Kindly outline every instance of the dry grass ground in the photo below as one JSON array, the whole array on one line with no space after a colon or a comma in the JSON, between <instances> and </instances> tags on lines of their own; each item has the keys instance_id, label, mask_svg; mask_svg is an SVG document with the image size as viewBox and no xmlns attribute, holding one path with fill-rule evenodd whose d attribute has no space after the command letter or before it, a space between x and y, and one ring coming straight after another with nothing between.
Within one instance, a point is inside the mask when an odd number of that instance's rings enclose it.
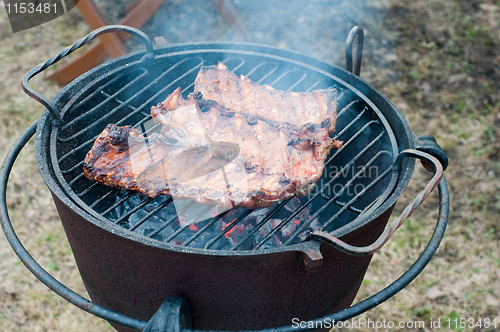
<instances>
[{"instance_id":1,"label":"dry grass ground","mask_svg":"<svg viewBox=\"0 0 500 332\"><path fill-rule=\"evenodd\" d=\"M450 220L444 239L437 253L420 276L399 294L361 316L374 321L425 321L425 331L438 331L429 326L430 320L464 318L497 320L497 328L482 328L487 331L500 330L500 179L500 0L430 0L370 1L362 1L365 10L373 14L343 21L344 26L361 24L366 30L365 56L361 76L395 103L416 133L434 135L450 158L450 164L446 172L451 198ZM23 94L19 84L23 75L34 66L86 34L89 30L75 11L43 26L15 34L11 33L4 6L0 4L0 160L4 159L8 149L16 139L43 110L41 106ZM53 204L36 166L32 143L23 152L11 178L8 195L8 203L17 232L35 258L58 279L81 294L85 293L70 250ZM4 237L0 235L0 331L111 331L109 324L83 312L52 293L26 270L14 254ZM380 252L375 254L356 302L360 301L392 282L414 262L427 243L437 216L437 194L432 194L422 207L411 217ZM414 178L396 208L395 215L403 209L431 177L418 165ZM47 96L54 96L60 88L42 78L37 78L32 85ZM314 55L334 64L340 64L341 57L327 58L321 50L314 50ZM278 40L275 45L294 48L294 43ZM182 1L172 1L172 12ZM173 30L168 30L169 36L177 36ZM243 6L243 1L235 1L236 6ZM465 327L464 331L479 330Z\"/></svg>"},{"instance_id":2,"label":"dry grass ground","mask_svg":"<svg viewBox=\"0 0 500 332\"><path fill-rule=\"evenodd\" d=\"M396 37L392 40L394 53L374 52L371 60L375 68L365 78L396 104L417 133L434 135L451 160L446 172L451 196L451 208L449 224L445 237L436 255L421 275L408 287L397 296L364 315L375 320L388 319L387 313L391 312L392 319L406 321L414 320L425 321L428 328L430 319L479 318L500 319L500 294L498 286L500 275L499 235L500 203L500 50L498 46L500 35L500 2L472 1L434 1L399 1L389 7L380 33L393 32ZM416 259L426 243L432 226L436 219L435 199L431 199L417 215L411 218L380 253L375 255L359 297L373 292L403 272L410 262ZM421 188L428 175L418 174L411 188ZM395 61L392 66L387 61ZM376 68L388 68L380 71Z\"/></svg>"},{"instance_id":3,"label":"dry grass ground","mask_svg":"<svg viewBox=\"0 0 500 332\"><path fill-rule=\"evenodd\" d=\"M31 122L41 115L43 108L22 92L20 84L23 75L35 65L45 60L74 41L89 32L84 23L69 15L64 16L54 22L23 32L12 34L3 3L0 3L0 129L1 137L0 158L2 162L10 147ZM86 292L79 277L73 257L50 196L36 167L32 141L16 163L11 179L8 193L10 213L19 236L27 248L46 270L50 271L55 277L82 294ZM109 324L81 311L53 293L33 276L18 259L2 234L0 241L0 331L113 331ZM48 96L53 96L59 91L58 87L44 80L36 78L32 86Z\"/></svg>"}]
</instances>

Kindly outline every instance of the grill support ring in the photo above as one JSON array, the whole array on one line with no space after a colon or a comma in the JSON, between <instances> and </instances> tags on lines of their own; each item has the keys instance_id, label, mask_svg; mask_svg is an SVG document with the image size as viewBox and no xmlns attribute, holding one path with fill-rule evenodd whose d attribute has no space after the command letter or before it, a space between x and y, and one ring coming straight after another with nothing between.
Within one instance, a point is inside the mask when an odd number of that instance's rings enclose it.
<instances>
[{"instance_id":1,"label":"grill support ring","mask_svg":"<svg viewBox=\"0 0 500 332\"><path fill-rule=\"evenodd\" d=\"M22 149L34 134L39 120L37 120L24 132L8 153L0 172L0 222L9 243L22 262L30 271L36 277L50 289L63 298L81 309L96 316L132 329L143 329L148 323L110 310L84 298L61 283L44 270L28 252L17 236L9 218L6 197L8 179L14 163ZM384 289L361 302L342 311L313 320L314 324L327 321L343 321L356 316L373 308L396 294L409 284L423 270L435 253L445 233L449 212L449 194L445 176L438 185L439 195L439 210L438 217L434 231L426 247L414 264L398 279ZM292 325L259 330L263 332L305 331L309 328L296 328ZM186 327L183 332L194 331ZM182 321L179 316L178 321Z\"/></svg>"},{"instance_id":2,"label":"grill support ring","mask_svg":"<svg viewBox=\"0 0 500 332\"><path fill-rule=\"evenodd\" d=\"M39 124L34 148L41 173L52 193L71 246L80 250L73 250L84 282L91 297L96 302L89 301L67 288L40 267L29 255L17 238L8 217L6 204L0 207L2 225L10 242L12 240L20 258L36 277L43 281L50 288L65 299L88 312L112 322L113 325L120 325L139 330L147 326L162 330L160 325L166 321L161 317L161 312L165 310L176 317L169 321L175 330L191 331L188 325L177 324L182 320L177 312L181 311L181 307L187 308L187 305L170 305L177 302L170 296L179 296L190 302L190 306L198 314L193 316L193 322L201 332L202 329L210 329L211 326L218 326L217 324L233 324L233 325L221 325L220 330L240 330L241 329L255 328L263 331L289 331L298 329L286 325L289 323L288 317L302 317L309 321L346 320L377 305L392 296L414 279L432 257L444 233L444 228L440 227L443 233L437 237L439 241L436 242L434 235L428 246L430 255L425 259L418 258L419 264L408 277L404 277L408 272L392 285L394 286L375 295L376 298L372 297L346 310L340 310L350 305L363 278L363 274L353 275L353 261L355 259L362 263L365 272L371 256L353 258L329 246L323 246L324 262L319 255L319 241L309 241L289 246L288 248L262 250L260 253L246 252L245 251L210 250L165 245L147 237L145 243L148 250L167 249L156 252L154 254L160 253L163 258L162 268L158 269L162 275L175 266L172 262L179 262L179 258L188 258L191 263L189 266L203 266L208 260L209 266L221 259L230 264L222 264L232 270L236 266L234 262L242 262L245 255L246 266L237 270L245 272L244 277L248 276L248 271L252 266L262 266L267 267L256 272L255 268L252 271L254 280L280 280L281 283L272 283L272 288L267 289L265 294L260 294L261 298L278 298L275 296L269 296L270 290L281 289L284 286L289 287L294 284L296 290L307 289L302 291L299 303L306 305L293 306L306 308L305 314L296 315L291 312L276 319L263 313L272 311L282 304L274 302L259 301L257 305L268 308L259 313L264 318L255 326L255 315L244 317L244 314L253 311L240 308L238 303L230 298L234 298L234 294L221 293L223 298L227 298L233 307L239 307L227 321L219 313L226 313L226 307L215 309L220 311L211 314L198 309L201 308L200 303L203 303L217 308L218 296L208 292L211 295L200 302L201 298L192 294L205 294L205 288L212 289L206 286L216 284L219 281L217 273L208 275L203 271L201 280L212 280L201 287L206 287L201 291L199 285L190 294L189 290L179 294L178 289L155 294L157 288L140 292L131 297L137 303L144 301L143 294L148 294L147 300L152 304L147 308L122 306L127 300L114 301L115 303L103 302L99 294L105 294L108 291L101 286L103 283L96 283L95 274L98 280L105 280L104 284L118 284L118 288L111 291L117 294L119 300L120 294L127 294L130 298L131 294L120 290L124 284L116 283L114 271L121 270L114 265L106 270L113 271L113 273L103 273L108 276L104 278L98 273L88 271L93 270L96 262L91 259L87 260L86 256L104 260L100 252L81 247L81 244L96 236L103 239L100 243L112 243L111 246L116 245L115 241L117 236L123 236L125 243L133 257L144 253L143 248L133 245L130 246L129 240L137 240L135 234L118 229L115 224L109 225L103 217L94 218L92 207L82 210L85 205L74 195L71 185L80 178L69 178L69 185L64 177L80 166L74 165L70 169L59 169L59 161L56 162L58 154L55 148L59 138L56 134L58 131L64 131L73 124L71 122L60 126L59 111L56 112L50 106L53 106L61 110L60 114L65 117L71 115L72 108L70 106L78 101L78 98L86 98L86 93L92 91L94 85L104 84L105 86L118 78L115 74L128 73L127 71L121 71L124 68L135 68L139 64L141 75L137 75L136 80L141 80L143 75L148 74L146 68L153 63L158 64L169 61L170 57L191 56L193 60L199 59L201 63L211 57L218 58L220 54L232 54L243 62L232 64L236 66L234 70L239 70L244 67L245 60L258 58L272 59L274 66L262 79L270 77L269 75L275 73L277 77L270 85L279 84L279 79L291 73L294 75L301 71L289 70L285 72L277 71L278 64L284 64L286 69L288 66L299 68L307 72L315 73L314 77L320 77L313 85L311 81L304 86L311 85L308 90L318 87L325 82L330 82L329 85L340 83L349 93L347 93L349 101L352 96L360 97L371 115L366 121L369 121L364 128L370 124L383 125L382 133L391 133L387 135L392 145L392 152L380 151L374 158L383 153L395 158L398 152L405 149L417 149L421 151L429 147L426 143L416 146L415 136L402 116L387 99L361 80L349 70L338 69L299 54L248 44L210 44L210 43L192 44L193 45L165 46L164 48L156 48L153 54L149 47L145 55L144 51L125 56L97 67L75 81L73 85L65 88L47 107L48 108ZM359 228L361 233L370 233L374 236L380 230L382 233L383 226L380 221L386 222L394 206L395 202L404 189L413 171L414 161L408 159L401 171L397 187L387 189L385 194L394 193L383 202L383 208L372 204L363 209L352 209L356 214L376 209L371 212L378 217L370 221L369 218L359 218L358 222L345 225L331 234L338 237L345 236L348 243L356 243ZM5 198L6 184L16 156L35 131L33 124L22 137L7 158L4 169L0 173L0 188L3 192L0 198ZM102 95L109 99L113 98L113 103L118 103L117 108L126 108L145 117L137 124L142 126L148 115L143 111L142 106L131 106L136 104L129 104L133 98L125 98L122 103L116 90L108 96L103 89ZM183 70L181 78L188 74L196 63L195 61L178 62L174 65L181 68L185 64L190 71ZM154 280L154 272L142 266L141 271L149 271L139 277ZM310 276L313 276L312 282L304 283L308 287L296 287L298 278L305 280ZM341 210L327 221L335 219L338 214L350 206L342 201L334 202L341 206ZM323 301L316 301L316 303L323 303L323 307L313 306L309 303L316 296L322 297ZM306 75L296 76L297 82L290 89L304 83ZM247 298L252 298L255 292L253 287L246 287ZM305 250L307 245L317 244L318 250L313 250L312 254ZM346 287L338 287L335 279L346 279ZM349 291L339 291L337 294L326 293L325 290L337 289L350 289ZM161 91L154 91L155 95L140 105L148 105ZM98 229L98 233L90 234L86 222L90 221L89 228ZM273 263L273 268L279 266L278 272L269 272L275 270L270 268L272 262L286 262L286 264ZM148 89L159 81L151 79L145 89ZM70 142L72 136L59 139L60 143ZM339 270L338 262L348 262L347 266ZM218 271L219 275L233 275L222 273L218 265L211 271ZM295 269L298 262L302 269L305 262L305 271L298 271ZM448 200L447 192L443 200L440 194L440 203ZM330 304L333 299L339 299L340 304ZM141 256L139 260L132 260L133 266L135 262L145 262ZM447 213L441 214L441 205L440 206L440 217L447 218ZM125 261L121 266L130 266L130 261ZM110 263L115 257L104 257ZM128 280L125 285L129 285L137 280ZM80 92L72 94L76 85ZM201 256L204 264L196 264ZM358 35L358 43L362 43L362 36ZM235 319L247 325L237 325ZM283 303L292 303L296 300L282 301ZM361 55L355 60L361 64ZM172 280L164 277L155 280ZM260 67L253 67L251 74ZM365 167L371 166L372 158ZM360 247L372 242L358 244ZM227 286L229 279L222 283ZM149 319L156 311L155 318ZM129 330L116 327L120 331ZM429 152L438 158L437 153ZM86 215L85 220L78 216ZM134 319L130 317L138 317L143 320ZM46 142L52 142L48 148ZM344 255L339 261L338 255ZM256 302L259 295L253 297ZM324 316L315 320L313 317ZM322 199L331 200L328 196ZM347 284L358 287L347 287ZM400 282L404 278L407 283ZM277 329L268 327L279 326ZM316 283L317 279L323 282ZM360 223L359 220L367 222ZM75 240L77 238L85 241ZM253 280L248 278L242 280Z\"/></svg>"}]
</instances>

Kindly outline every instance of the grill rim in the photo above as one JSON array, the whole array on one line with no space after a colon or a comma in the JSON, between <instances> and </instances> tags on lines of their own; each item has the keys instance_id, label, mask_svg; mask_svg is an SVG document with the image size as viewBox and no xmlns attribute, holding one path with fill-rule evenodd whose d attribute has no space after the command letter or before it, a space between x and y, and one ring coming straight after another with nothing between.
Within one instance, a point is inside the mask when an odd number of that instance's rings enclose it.
<instances>
[{"instance_id":1,"label":"grill rim","mask_svg":"<svg viewBox=\"0 0 500 332\"><path fill-rule=\"evenodd\" d=\"M410 128L404 117L388 99L361 78L343 69L297 52L285 50L266 45L247 43L215 42L198 42L172 45L154 49L155 58L162 55L199 54L203 51L208 52L221 52L234 51L252 54L256 53L281 57L282 61L293 62L300 62L301 66L312 67L317 71L323 71L326 76L338 81L370 105L374 105L382 114L381 120L385 121L384 125L390 127L394 134L398 150L396 154L407 148L415 148L417 135ZM224 250L208 249L171 245L165 242L161 242L127 230L108 221L96 212L71 198L72 195L64 190L64 185L56 179L63 174L57 174L52 164L54 151L51 147L54 141L54 116L46 109L43 114L38 125L35 142L35 152L38 165L43 178L53 195L57 196L61 201L78 214L95 225L119 236L142 244L169 250L186 253L221 256L233 256L264 255L293 250L304 252L312 247L318 247L316 241L308 241L292 245L274 248L254 250ZM53 100L54 105L62 111L62 117L69 108L75 98L96 82L106 79L109 74L125 65L131 66L139 63L145 52L135 52L102 64L82 75L62 89ZM352 222L332 232L334 236L341 237L369 223L395 204L403 192L413 173L415 160L407 159L400 172L397 183L393 191L379 207L356 222ZM367 92L362 94L361 89Z\"/></svg>"}]
</instances>

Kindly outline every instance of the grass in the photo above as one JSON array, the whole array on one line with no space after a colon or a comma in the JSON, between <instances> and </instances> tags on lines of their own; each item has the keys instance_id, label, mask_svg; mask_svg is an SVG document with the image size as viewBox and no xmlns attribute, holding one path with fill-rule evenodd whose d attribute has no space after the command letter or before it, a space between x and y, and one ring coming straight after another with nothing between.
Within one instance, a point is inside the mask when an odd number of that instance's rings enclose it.
<instances>
[{"instance_id":1,"label":"grass","mask_svg":"<svg viewBox=\"0 0 500 332\"><path fill-rule=\"evenodd\" d=\"M499 263L498 206L500 183L498 179L500 137L499 132L500 116L498 107L499 93L498 69L485 67L498 60L499 3L483 2L401 1L393 4L387 23L397 30L396 53L399 63L391 68L402 76L396 82L386 81L376 82L376 87L389 97L400 109L418 134L428 133L434 135L450 158L450 165L446 172L451 196L451 210L449 224L445 237L436 255L420 276L401 293L364 315L374 320L392 317L403 320L424 320L429 328L430 319L451 319L465 317L499 319L499 292L495 285L500 277ZM430 200L394 237L375 257L366 277L372 282L363 285L358 300L380 289L403 272L422 250L436 216L432 207L436 200ZM418 171L410 188L421 188L426 180Z\"/></svg>"},{"instance_id":2,"label":"grass","mask_svg":"<svg viewBox=\"0 0 500 332\"><path fill-rule=\"evenodd\" d=\"M24 94L21 89L20 84L23 75L34 66L52 56L56 50L61 50L84 34L89 30L81 20L72 21L72 16L68 15L37 28L14 34L11 33L3 4L0 4L0 34L1 38L0 55L0 130L2 141L0 148L0 160L4 159L9 148L20 135L43 111L43 107ZM39 175L34 156L32 140L16 162L10 181L8 191L8 203L10 215L18 235L28 250L42 266L69 287L82 294L86 294L78 274L74 260L49 192ZM113 331L108 323L97 319L68 303L63 299L53 293L30 273L13 253L4 236L0 236L0 331ZM31 84L36 89L47 96L54 96L60 88L41 78L35 78Z\"/></svg>"},{"instance_id":3,"label":"grass","mask_svg":"<svg viewBox=\"0 0 500 332\"><path fill-rule=\"evenodd\" d=\"M446 175L450 191L451 205L449 224L443 241L430 263L412 283L397 295L361 316L374 321L425 321L427 331L449 330L430 327L430 321L466 318L500 320L500 225L500 66L500 2L496 0L408 0L396 1L363 1L363 9L371 12L357 21L350 17L341 22L343 26L358 24L365 28L365 50L361 76L394 103L418 135L433 134L451 160ZM15 34L10 33L4 7L0 4L0 130L2 137L0 159L4 159L8 148L29 124L42 113L43 108L24 94L18 84L28 70L86 34L89 30L76 11L35 29ZM19 236L38 261L58 279L81 294L86 294L50 196L38 173L31 142L16 164L9 186L8 204ZM112 331L110 325L76 308L54 294L33 277L14 255L5 238L0 237L0 331ZM433 193L373 259L357 297L356 303L382 289L400 276L419 256L431 235L437 216L437 194ZM395 208L393 218L408 205L431 177L418 164L412 181ZM42 77L33 79L32 86L47 96L53 96L61 89ZM319 58L337 65L342 61L340 56L328 57L329 52L318 47L312 49ZM180 39L178 32L169 27L168 32ZM170 6L180 6L183 1L172 1ZM243 6L243 1L235 1L236 6ZM221 28L218 24L216 32L221 35ZM486 331L496 330L482 327Z\"/></svg>"}]
</instances>

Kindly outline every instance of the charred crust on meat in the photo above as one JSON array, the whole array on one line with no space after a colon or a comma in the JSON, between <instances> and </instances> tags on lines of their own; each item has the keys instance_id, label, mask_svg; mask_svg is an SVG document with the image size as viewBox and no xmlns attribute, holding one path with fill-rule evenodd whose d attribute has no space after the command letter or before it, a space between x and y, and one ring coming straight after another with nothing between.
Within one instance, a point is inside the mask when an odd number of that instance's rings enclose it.
<instances>
[{"instance_id":1,"label":"charred crust on meat","mask_svg":"<svg viewBox=\"0 0 500 332\"><path fill-rule=\"evenodd\" d=\"M111 148L108 144L103 144L102 141L94 145L92 149L93 153L89 153L84 160L83 168L85 173L90 174L95 170L93 166L95 162L99 159L99 157L108 153Z\"/></svg>"},{"instance_id":2,"label":"charred crust on meat","mask_svg":"<svg viewBox=\"0 0 500 332\"><path fill-rule=\"evenodd\" d=\"M289 178L283 177L281 179L280 177L279 184L282 185L291 183L291 180Z\"/></svg>"},{"instance_id":3,"label":"charred crust on meat","mask_svg":"<svg viewBox=\"0 0 500 332\"><path fill-rule=\"evenodd\" d=\"M330 126L330 120L328 119L326 119L322 121L321 124L321 128L329 128Z\"/></svg>"},{"instance_id":4,"label":"charred crust on meat","mask_svg":"<svg viewBox=\"0 0 500 332\"><path fill-rule=\"evenodd\" d=\"M201 92L195 92L191 94L191 95L195 101L204 100L203 95Z\"/></svg>"},{"instance_id":5,"label":"charred crust on meat","mask_svg":"<svg viewBox=\"0 0 500 332\"><path fill-rule=\"evenodd\" d=\"M210 149L208 145L202 145L204 146L199 146L194 148L194 152L198 154L206 154L209 150Z\"/></svg>"},{"instance_id":6,"label":"charred crust on meat","mask_svg":"<svg viewBox=\"0 0 500 332\"><path fill-rule=\"evenodd\" d=\"M256 171L256 166L253 164L249 164L251 165L245 165L245 169L247 173L252 173Z\"/></svg>"},{"instance_id":7,"label":"charred crust on meat","mask_svg":"<svg viewBox=\"0 0 500 332\"><path fill-rule=\"evenodd\" d=\"M308 138L297 138L299 139L291 140L289 141L287 145L288 146L295 146L297 145L306 143L309 144L311 140Z\"/></svg>"},{"instance_id":8,"label":"charred crust on meat","mask_svg":"<svg viewBox=\"0 0 500 332\"><path fill-rule=\"evenodd\" d=\"M295 148L300 150L301 149L305 149L311 146L317 146L321 145L321 141L315 138L311 138L307 137L303 138L301 137L299 138L294 140L290 140L287 145Z\"/></svg>"},{"instance_id":9,"label":"charred crust on meat","mask_svg":"<svg viewBox=\"0 0 500 332\"><path fill-rule=\"evenodd\" d=\"M251 173L255 172L258 168L258 165L245 159L244 161L244 165L245 167L246 173Z\"/></svg>"},{"instance_id":10,"label":"charred crust on meat","mask_svg":"<svg viewBox=\"0 0 500 332\"><path fill-rule=\"evenodd\" d=\"M104 154L110 151L111 148L110 145L104 145L100 144L96 149L96 153L94 154L97 156L101 154Z\"/></svg>"},{"instance_id":11,"label":"charred crust on meat","mask_svg":"<svg viewBox=\"0 0 500 332\"><path fill-rule=\"evenodd\" d=\"M235 113L234 111L227 111L225 112L221 112L221 116L222 115L226 117L230 118L234 117Z\"/></svg>"},{"instance_id":12,"label":"charred crust on meat","mask_svg":"<svg viewBox=\"0 0 500 332\"><path fill-rule=\"evenodd\" d=\"M258 117L254 116L246 116L246 119L249 125L256 125L258 123L259 119Z\"/></svg>"},{"instance_id":13,"label":"charred crust on meat","mask_svg":"<svg viewBox=\"0 0 500 332\"><path fill-rule=\"evenodd\" d=\"M235 113L233 110L227 108L220 104L215 101L209 100L204 98L201 92L197 92L190 95L198 105L200 109L201 112L205 113L209 111L213 108L215 108L222 116L230 118L234 117Z\"/></svg>"},{"instance_id":14,"label":"charred crust on meat","mask_svg":"<svg viewBox=\"0 0 500 332\"><path fill-rule=\"evenodd\" d=\"M107 128L109 133L110 141L112 145L118 148L118 152L122 153L123 152L128 149L128 140L130 135L130 131L131 127L127 126L121 127L111 124L107 126Z\"/></svg>"},{"instance_id":15,"label":"charred crust on meat","mask_svg":"<svg viewBox=\"0 0 500 332\"><path fill-rule=\"evenodd\" d=\"M315 133L322 127L317 125L318 124L307 123L304 127L306 130L312 132L310 133Z\"/></svg>"},{"instance_id":16,"label":"charred crust on meat","mask_svg":"<svg viewBox=\"0 0 500 332\"><path fill-rule=\"evenodd\" d=\"M205 99L201 92L191 93L190 95L197 103L200 109L203 113L207 112L214 108L218 111L220 115L230 118L235 116L236 112L235 111L225 107L217 102L212 100ZM256 125L260 121L261 121L272 127L276 129L287 129L295 131L300 131L297 127L287 122L279 122L264 118L265 117L250 114L246 113L239 113L239 115L244 117L249 125ZM318 126L313 124L308 124L306 130L312 131L313 133L318 131Z\"/></svg>"},{"instance_id":17,"label":"charred crust on meat","mask_svg":"<svg viewBox=\"0 0 500 332\"><path fill-rule=\"evenodd\" d=\"M171 111L162 104L164 103L160 103L156 106L159 108L160 108L163 113Z\"/></svg>"},{"instance_id":18,"label":"charred crust on meat","mask_svg":"<svg viewBox=\"0 0 500 332\"><path fill-rule=\"evenodd\" d=\"M255 197L256 200L257 198L257 197L262 195L263 193L262 189L258 189L260 190L253 190L255 191L251 192L251 195Z\"/></svg>"}]
</instances>

